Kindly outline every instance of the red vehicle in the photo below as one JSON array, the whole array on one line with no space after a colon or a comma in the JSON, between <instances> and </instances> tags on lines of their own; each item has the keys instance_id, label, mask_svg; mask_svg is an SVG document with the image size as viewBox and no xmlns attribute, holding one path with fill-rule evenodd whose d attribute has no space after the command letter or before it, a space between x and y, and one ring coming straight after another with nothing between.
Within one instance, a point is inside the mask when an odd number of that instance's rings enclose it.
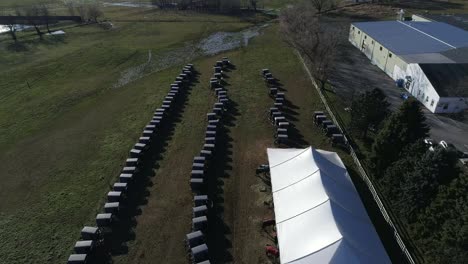
<instances>
[{"instance_id":1,"label":"red vehicle","mask_svg":"<svg viewBox=\"0 0 468 264\"><path fill-rule=\"evenodd\" d=\"M265 247L265 251L267 256L269 257L273 256L274 257L279 257L279 251L277 247L267 244Z\"/></svg>"}]
</instances>

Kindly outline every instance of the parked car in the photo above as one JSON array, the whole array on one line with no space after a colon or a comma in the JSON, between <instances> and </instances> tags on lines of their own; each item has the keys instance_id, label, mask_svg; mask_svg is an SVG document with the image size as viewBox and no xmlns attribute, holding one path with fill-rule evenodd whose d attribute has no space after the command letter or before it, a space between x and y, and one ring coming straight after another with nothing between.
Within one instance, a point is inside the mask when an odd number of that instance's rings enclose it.
<instances>
[{"instance_id":1,"label":"parked car","mask_svg":"<svg viewBox=\"0 0 468 264\"><path fill-rule=\"evenodd\" d=\"M434 151L435 140L434 142L434 140L430 138L428 138L424 139L425 146L426 145L429 149L430 151Z\"/></svg>"},{"instance_id":2,"label":"parked car","mask_svg":"<svg viewBox=\"0 0 468 264\"><path fill-rule=\"evenodd\" d=\"M459 157L459 161L463 164L461 165L468 166L468 152L460 152L462 153L460 159Z\"/></svg>"},{"instance_id":3,"label":"parked car","mask_svg":"<svg viewBox=\"0 0 468 264\"><path fill-rule=\"evenodd\" d=\"M432 151L434 151L437 146L439 146L445 149L450 149L454 150L457 154L457 157L462 164L462 165L467 166L468 166L468 152L464 152L457 149L454 145L443 140L441 141L436 145L432 139L428 138L426 139L424 139L424 143L429 146L429 150Z\"/></svg>"}]
</instances>

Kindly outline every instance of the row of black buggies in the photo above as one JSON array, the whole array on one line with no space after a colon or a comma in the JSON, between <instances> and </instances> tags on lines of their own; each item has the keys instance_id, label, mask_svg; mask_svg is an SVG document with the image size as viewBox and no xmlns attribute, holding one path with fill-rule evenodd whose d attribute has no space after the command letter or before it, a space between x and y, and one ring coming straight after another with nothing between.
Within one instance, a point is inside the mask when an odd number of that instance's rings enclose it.
<instances>
[{"instance_id":1,"label":"row of black buggies","mask_svg":"<svg viewBox=\"0 0 468 264\"><path fill-rule=\"evenodd\" d=\"M269 94L274 100L274 106L270 108L269 113L269 119L272 124L276 127L275 136L275 145L283 145L289 143L289 135L288 131L290 124L281 110L285 107L285 96L284 92L279 92L277 85L278 85L277 79L273 77L273 76L269 69L262 69L261 73L267 86L269 90Z\"/></svg>"},{"instance_id":2,"label":"row of black buggies","mask_svg":"<svg viewBox=\"0 0 468 264\"><path fill-rule=\"evenodd\" d=\"M68 264L81 264L92 260L94 252L101 246L102 246L107 235L112 233L112 225L118 222L119 212L125 202L127 194L132 191L132 184L137 180L138 172L142 160L145 154L149 149L152 141L157 139L162 129L169 121L170 116L174 113L176 102L183 95L193 79L195 75L193 64L187 64L171 85L170 90L164 100L161 107L156 109L151 120L145 127L141 136L131 150L117 182L112 186L112 190L107 193L107 201L104 206L104 213L99 213L96 217L96 227L86 226L81 230L81 240L77 241L74 248L74 254L69 255Z\"/></svg>"},{"instance_id":3,"label":"row of black buggies","mask_svg":"<svg viewBox=\"0 0 468 264\"><path fill-rule=\"evenodd\" d=\"M337 145L346 146L347 144L346 138L344 136L341 131L333 122L334 121L329 120L323 111L315 111L313 115L315 125L319 127L321 127L322 131L331 139L332 145Z\"/></svg>"},{"instance_id":4,"label":"row of black buggies","mask_svg":"<svg viewBox=\"0 0 468 264\"><path fill-rule=\"evenodd\" d=\"M226 89L223 86L223 75L225 70L232 65L228 58L223 58L221 61L217 61L213 67L214 71L213 78L210 79L210 86L217 98L217 102L214 103L212 111L207 114L208 123L206 128L204 145L198 156L194 156L190 180L190 186L194 195L194 206L192 209L192 232L185 236L186 246L190 263L205 264L210 263L207 243L204 232L208 229L208 211L211 207L211 203L206 194L206 174L212 160L215 151L220 137L218 133L223 123L223 118L229 109L229 100Z\"/></svg>"}]
</instances>

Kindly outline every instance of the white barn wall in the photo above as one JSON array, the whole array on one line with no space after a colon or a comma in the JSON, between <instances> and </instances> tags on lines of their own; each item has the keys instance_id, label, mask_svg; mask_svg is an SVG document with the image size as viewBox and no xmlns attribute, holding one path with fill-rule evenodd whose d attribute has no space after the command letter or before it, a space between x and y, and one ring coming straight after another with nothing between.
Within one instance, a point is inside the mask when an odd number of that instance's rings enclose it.
<instances>
[{"instance_id":1,"label":"white barn wall","mask_svg":"<svg viewBox=\"0 0 468 264\"><path fill-rule=\"evenodd\" d=\"M421 22L431 22L433 21L422 16L415 14L413 14L412 17L412 21Z\"/></svg>"},{"instance_id":2,"label":"white barn wall","mask_svg":"<svg viewBox=\"0 0 468 264\"><path fill-rule=\"evenodd\" d=\"M406 71L408 63L402 59L398 56L395 56L395 60L393 66L389 65L387 66L393 68L392 74L389 76L392 76L395 69L395 67L397 67L405 71Z\"/></svg>"},{"instance_id":3,"label":"white barn wall","mask_svg":"<svg viewBox=\"0 0 468 264\"><path fill-rule=\"evenodd\" d=\"M452 97L440 97L435 89L418 64L408 64L406 71L405 71L396 66L393 75L393 80L402 79L406 80L406 76L411 76L412 80L411 84L407 90L405 84L405 89L425 106L429 110L433 113L456 113L468 109L468 98ZM433 99L435 103L431 103Z\"/></svg>"},{"instance_id":4,"label":"white barn wall","mask_svg":"<svg viewBox=\"0 0 468 264\"><path fill-rule=\"evenodd\" d=\"M400 68L406 69L406 63L400 58L389 50L383 45L362 31L357 27L351 24L349 37L349 41L368 57L374 65L375 65L385 72L388 76L392 77L395 65L399 65Z\"/></svg>"},{"instance_id":5,"label":"white barn wall","mask_svg":"<svg viewBox=\"0 0 468 264\"><path fill-rule=\"evenodd\" d=\"M438 94L424 73L419 65L414 63L412 64L408 64L406 71L401 71L397 77L405 80L405 89L417 99L428 109L432 112L435 113L440 98ZM406 83L406 76L410 76L412 80L410 84Z\"/></svg>"},{"instance_id":6,"label":"white barn wall","mask_svg":"<svg viewBox=\"0 0 468 264\"><path fill-rule=\"evenodd\" d=\"M361 30L359 30L352 24L351 23L350 29L349 40L354 46L360 50L361 50L360 44L361 42L361 38L362 34L360 34L357 32Z\"/></svg>"}]
</instances>

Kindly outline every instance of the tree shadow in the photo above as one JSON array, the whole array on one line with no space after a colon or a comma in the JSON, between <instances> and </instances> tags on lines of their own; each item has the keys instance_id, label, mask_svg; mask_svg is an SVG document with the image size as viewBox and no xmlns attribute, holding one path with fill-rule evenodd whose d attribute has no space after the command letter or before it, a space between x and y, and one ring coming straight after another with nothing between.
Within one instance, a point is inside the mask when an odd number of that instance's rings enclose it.
<instances>
[{"instance_id":1,"label":"tree shadow","mask_svg":"<svg viewBox=\"0 0 468 264\"><path fill-rule=\"evenodd\" d=\"M406 256L402 253L401 249L396 240L394 236L394 232L393 228L389 225L383 216L374 198L367 185L361 177L359 173L352 167L347 167L347 170L353 182L356 187L370 218L373 223L380 238L393 264L394 263L404 263L408 264Z\"/></svg>"},{"instance_id":2,"label":"tree shadow","mask_svg":"<svg viewBox=\"0 0 468 264\"><path fill-rule=\"evenodd\" d=\"M41 42L48 45L66 44L66 39L65 35L47 35L49 36L45 36L44 40Z\"/></svg>"},{"instance_id":3,"label":"tree shadow","mask_svg":"<svg viewBox=\"0 0 468 264\"><path fill-rule=\"evenodd\" d=\"M20 42L14 43L14 42L12 43L8 43L6 47L8 51L13 52L25 52L29 50L29 48L24 43Z\"/></svg>"}]
</instances>

